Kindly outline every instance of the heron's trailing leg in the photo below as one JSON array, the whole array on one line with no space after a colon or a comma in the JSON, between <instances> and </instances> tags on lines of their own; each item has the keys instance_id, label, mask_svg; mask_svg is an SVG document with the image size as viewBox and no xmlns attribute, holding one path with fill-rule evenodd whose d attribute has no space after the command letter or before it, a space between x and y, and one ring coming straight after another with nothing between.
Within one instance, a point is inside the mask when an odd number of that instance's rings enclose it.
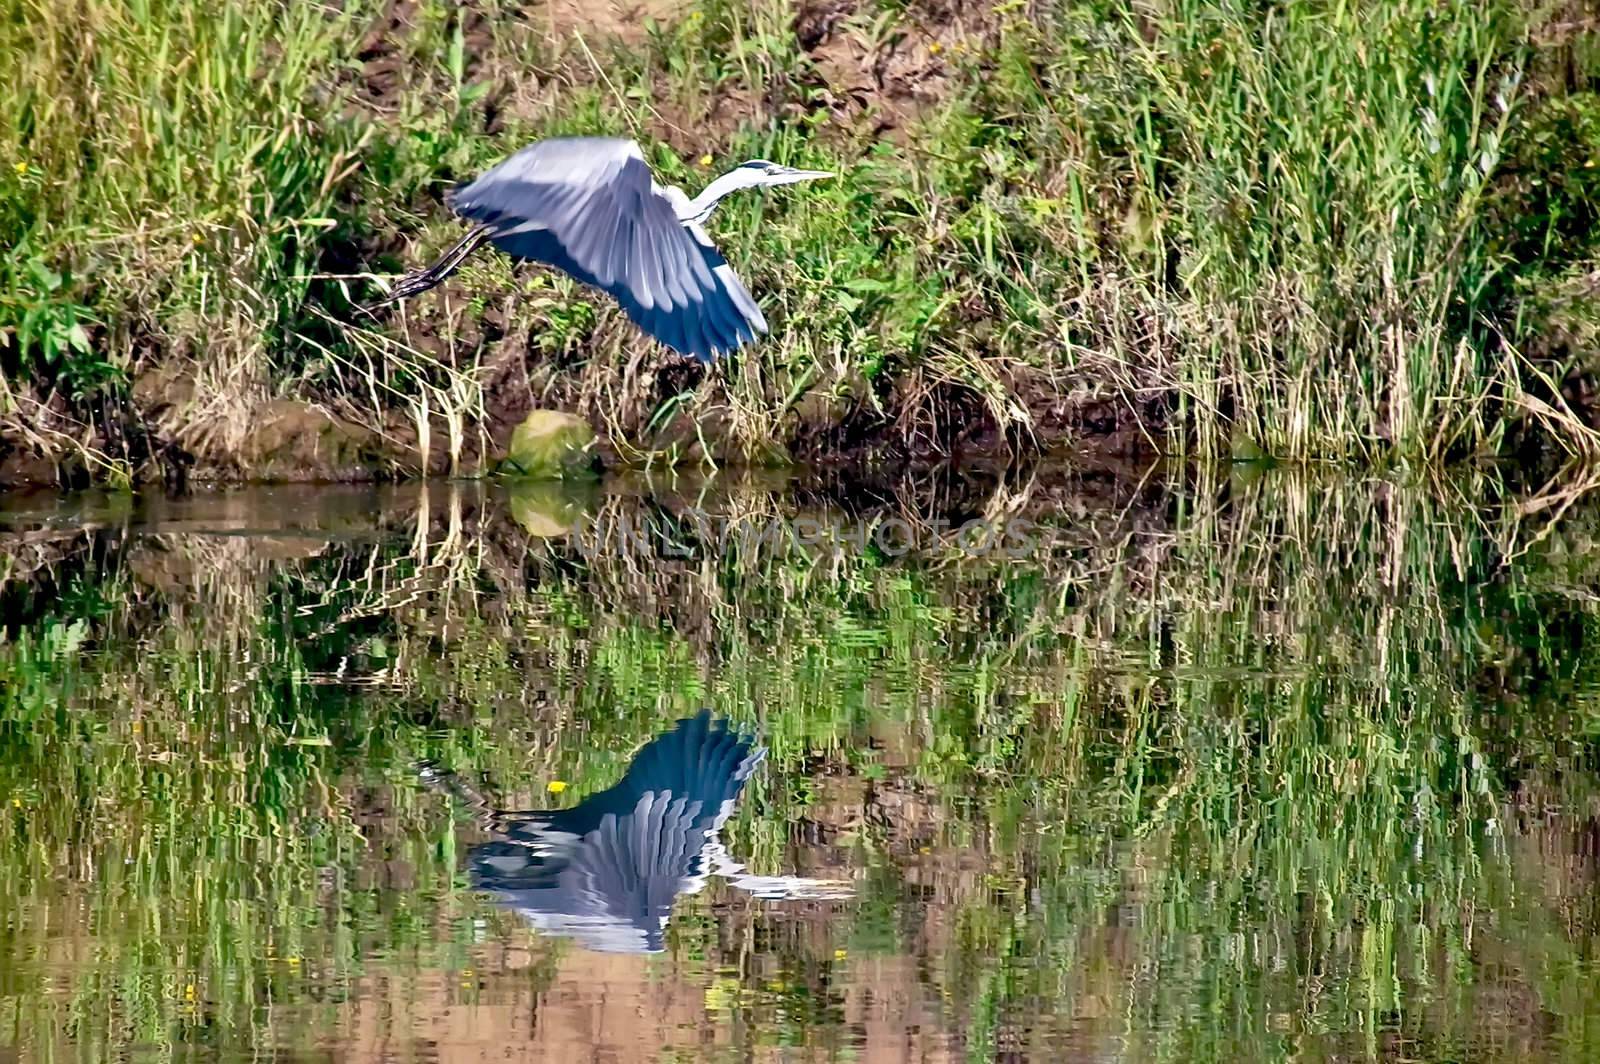
<instances>
[{"instance_id":1,"label":"heron's trailing leg","mask_svg":"<svg viewBox=\"0 0 1600 1064\"><path fill-rule=\"evenodd\" d=\"M487 799L464 781L456 773L440 768L435 762L423 761L415 766L419 777L425 784L443 793L471 809L481 826L489 830L497 830L500 813Z\"/></svg>"},{"instance_id":2,"label":"heron's trailing leg","mask_svg":"<svg viewBox=\"0 0 1600 1064\"><path fill-rule=\"evenodd\" d=\"M379 307L420 294L438 285L456 272L467 257L488 239L491 230L486 226L476 226L436 262L426 268L406 275L382 298L366 305L364 309L370 311Z\"/></svg>"},{"instance_id":3,"label":"heron's trailing leg","mask_svg":"<svg viewBox=\"0 0 1600 1064\"><path fill-rule=\"evenodd\" d=\"M541 820L539 813L502 810L497 807L456 773L440 767L433 761L421 761L414 766L420 780L428 786L467 807L480 828L499 835L507 835L518 823Z\"/></svg>"}]
</instances>

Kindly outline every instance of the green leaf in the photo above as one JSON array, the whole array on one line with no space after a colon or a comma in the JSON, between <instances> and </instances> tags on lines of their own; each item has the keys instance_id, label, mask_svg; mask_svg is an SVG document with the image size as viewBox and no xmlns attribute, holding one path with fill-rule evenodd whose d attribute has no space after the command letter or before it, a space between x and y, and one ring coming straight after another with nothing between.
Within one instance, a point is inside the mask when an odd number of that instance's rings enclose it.
<instances>
[{"instance_id":1,"label":"green leaf","mask_svg":"<svg viewBox=\"0 0 1600 1064\"><path fill-rule=\"evenodd\" d=\"M52 293L58 290L62 283L61 275L50 269L43 261L36 259L29 263L29 270L40 286L48 293Z\"/></svg>"},{"instance_id":2,"label":"green leaf","mask_svg":"<svg viewBox=\"0 0 1600 1064\"><path fill-rule=\"evenodd\" d=\"M453 32L448 59L450 72L454 81L458 88L464 80L464 34L461 22L458 18Z\"/></svg>"}]
</instances>

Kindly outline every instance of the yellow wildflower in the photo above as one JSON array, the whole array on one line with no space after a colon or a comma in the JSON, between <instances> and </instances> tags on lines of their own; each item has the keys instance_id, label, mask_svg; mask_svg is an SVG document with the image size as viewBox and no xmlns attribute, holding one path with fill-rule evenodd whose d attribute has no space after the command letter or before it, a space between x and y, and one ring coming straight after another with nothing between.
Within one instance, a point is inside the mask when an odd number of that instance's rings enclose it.
<instances>
[{"instance_id":1,"label":"yellow wildflower","mask_svg":"<svg viewBox=\"0 0 1600 1064\"><path fill-rule=\"evenodd\" d=\"M709 167L713 162L713 157L709 154L703 154L698 161L701 167Z\"/></svg>"},{"instance_id":2,"label":"yellow wildflower","mask_svg":"<svg viewBox=\"0 0 1600 1064\"><path fill-rule=\"evenodd\" d=\"M843 949L836 949L834 952L834 959L837 961L842 961L847 958L848 954L847 950Z\"/></svg>"},{"instance_id":3,"label":"yellow wildflower","mask_svg":"<svg viewBox=\"0 0 1600 1064\"><path fill-rule=\"evenodd\" d=\"M23 161L17 161L14 165L15 172L19 175L25 175L28 171L29 168L27 163Z\"/></svg>"},{"instance_id":4,"label":"yellow wildflower","mask_svg":"<svg viewBox=\"0 0 1600 1064\"><path fill-rule=\"evenodd\" d=\"M568 784L560 780L553 780L548 783L547 788L550 794L560 794L567 788Z\"/></svg>"},{"instance_id":5,"label":"yellow wildflower","mask_svg":"<svg viewBox=\"0 0 1600 1064\"><path fill-rule=\"evenodd\" d=\"M936 41L930 43L928 48L930 55L938 55L944 49L940 42Z\"/></svg>"}]
</instances>

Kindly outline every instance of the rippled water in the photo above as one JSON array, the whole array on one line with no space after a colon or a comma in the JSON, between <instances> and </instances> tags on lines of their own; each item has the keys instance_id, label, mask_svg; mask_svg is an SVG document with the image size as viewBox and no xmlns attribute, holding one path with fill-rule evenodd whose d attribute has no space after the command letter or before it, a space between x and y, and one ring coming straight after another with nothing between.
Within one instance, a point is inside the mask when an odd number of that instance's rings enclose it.
<instances>
[{"instance_id":1,"label":"rippled water","mask_svg":"<svg viewBox=\"0 0 1600 1064\"><path fill-rule=\"evenodd\" d=\"M0 496L0 1059L560 1060L1588 1060L1600 1053L1597 909L1600 564L1593 508L1500 500L1491 484L1327 480L1273 473L1198 480L1160 471L1047 482L633 479L576 487L265 488L173 498ZM705 708L730 731L692 733L673 725Z\"/></svg>"}]
</instances>

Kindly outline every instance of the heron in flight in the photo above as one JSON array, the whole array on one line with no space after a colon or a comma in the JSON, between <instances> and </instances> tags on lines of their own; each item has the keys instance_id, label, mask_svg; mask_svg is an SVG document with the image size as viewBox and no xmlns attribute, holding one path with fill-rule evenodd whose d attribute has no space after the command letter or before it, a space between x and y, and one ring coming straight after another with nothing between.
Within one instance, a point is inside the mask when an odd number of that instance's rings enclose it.
<instances>
[{"instance_id":1,"label":"heron in flight","mask_svg":"<svg viewBox=\"0 0 1600 1064\"><path fill-rule=\"evenodd\" d=\"M691 200L679 187L657 185L636 142L620 138L572 137L538 141L446 196L449 207L473 225L466 235L433 265L404 277L374 307L419 294L444 281L480 244L491 243L516 260L533 260L561 269L581 282L608 292L643 331L678 353L707 362L767 333L767 324L757 304L702 227L723 197L740 189L785 185L833 176L830 172L797 169L756 158L715 179Z\"/></svg>"},{"instance_id":2,"label":"heron in flight","mask_svg":"<svg viewBox=\"0 0 1600 1064\"><path fill-rule=\"evenodd\" d=\"M453 775L423 765L423 779L476 808L496 838L473 848L467 857L471 882L543 932L572 938L591 949L610 952L657 952L663 950L665 930L677 896L698 892L712 874L760 898L836 900L852 896L849 884L796 877L748 875L728 855L718 837L746 783L766 754L762 747L703 710L643 745L617 783L565 810L497 812Z\"/></svg>"}]
</instances>

